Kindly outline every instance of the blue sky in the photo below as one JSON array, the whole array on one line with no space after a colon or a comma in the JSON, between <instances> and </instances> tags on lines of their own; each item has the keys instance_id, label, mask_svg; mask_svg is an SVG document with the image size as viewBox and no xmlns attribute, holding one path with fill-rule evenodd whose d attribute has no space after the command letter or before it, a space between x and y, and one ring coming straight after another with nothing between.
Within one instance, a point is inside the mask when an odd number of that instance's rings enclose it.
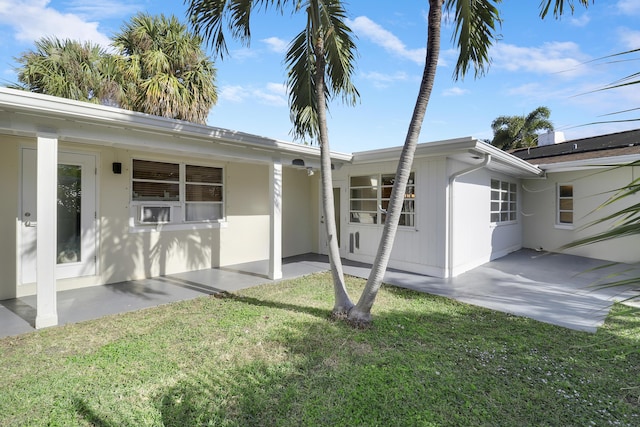
<instances>
[{"instance_id":1,"label":"blue sky","mask_svg":"<svg viewBox=\"0 0 640 427\"><path fill-rule=\"evenodd\" d=\"M484 77L475 80L472 75L463 81L452 81L452 71L458 54L451 42L451 24L445 20L438 74L420 138L424 142L468 136L491 139L490 123L499 115L525 115L539 106L550 107L553 124L570 139L584 137L639 127L640 122L581 126L585 124L608 119L603 114L640 107L640 89L628 89L588 93L640 69L640 59L612 64L596 59L640 46L640 0L597 0L586 10L581 8L557 21L550 16L543 22L538 15L539 0L505 0L500 7L503 20L499 40L491 50L492 66ZM362 97L356 108L331 103L329 121L330 143L333 151L350 152L402 145L416 97L423 66L428 1L407 0L394 2L351 0L347 5L351 27L357 36L358 56L355 83ZM304 24L303 17L270 12L254 15L251 46L230 44L231 55L216 61L219 102L212 110L208 121L210 125L289 141L291 128L285 85L284 52L288 43ZM0 84L16 81L14 58L33 48L33 40L52 35L62 39L88 40L105 45L122 24L137 12L173 14L184 21L186 9L182 1L134 0L0 0ZM619 115L616 119L640 117L640 111Z\"/></svg>"}]
</instances>

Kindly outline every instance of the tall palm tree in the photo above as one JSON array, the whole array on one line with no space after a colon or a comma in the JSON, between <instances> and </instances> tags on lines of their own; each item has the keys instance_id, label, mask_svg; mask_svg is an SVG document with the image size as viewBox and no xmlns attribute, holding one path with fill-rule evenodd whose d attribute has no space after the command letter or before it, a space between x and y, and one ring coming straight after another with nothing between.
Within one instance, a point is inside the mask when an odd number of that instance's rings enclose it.
<instances>
[{"instance_id":1,"label":"tall palm tree","mask_svg":"<svg viewBox=\"0 0 640 427\"><path fill-rule=\"evenodd\" d=\"M547 107L542 106L537 108L526 116L500 116L493 121L491 125L494 135L491 144L505 151L521 148L532 147L537 146L539 132L544 130L549 131L553 131L554 127L552 123L549 119L550 111Z\"/></svg>"},{"instance_id":2,"label":"tall palm tree","mask_svg":"<svg viewBox=\"0 0 640 427\"><path fill-rule=\"evenodd\" d=\"M463 78L473 64L476 78L484 73L490 62L488 51L496 35L496 26L500 21L499 12L496 6L502 0L429 0L427 36L427 50L424 71L416 103L398 165L387 212L387 217L373 266L362 294L356 305L349 313L349 320L360 323L368 323L371 319L371 310L386 271L394 242L407 184L420 131L434 82L439 54L442 13L443 9L452 13L455 30L454 37L459 49L459 55L454 72L454 79ZM551 5L554 5L554 15L559 18L564 12L564 0L542 0L540 16L544 18L548 13ZM590 0L575 0L586 7ZM573 12L574 0L567 1Z\"/></svg>"},{"instance_id":3,"label":"tall palm tree","mask_svg":"<svg viewBox=\"0 0 640 427\"><path fill-rule=\"evenodd\" d=\"M188 30L176 17L155 16L139 13L121 28L121 32L114 36L113 43L121 55L121 71L125 75L124 96L121 101L123 107L156 115L205 124L210 108L217 102L217 90L214 82L216 73L213 63L205 54L201 47L202 39Z\"/></svg>"},{"instance_id":4,"label":"tall palm tree","mask_svg":"<svg viewBox=\"0 0 640 427\"><path fill-rule=\"evenodd\" d=\"M321 155L321 172L323 211L329 246L329 256L333 278L335 298L334 315L345 315L354 306L346 290L338 245L333 196L330 151L326 114L329 100L336 95L341 95L344 102L351 105L355 104L359 95L351 80L354 70L355 46L350 28L345 24L346 12L340 0L188 0L188 13L197 31L202 34L222 56L227 52L223 26L227 24L232 36L246 43L250 38L250 20L252 9L273 7L281 12L290 7L296 12L304 10L307 17L306 26L289 45L285 60L288 70L289 100L294 136L300 138L307 136L319 143Z\"/></svg>"},{"instance_id":5,"label":"tall palm tree","mask_svg":"<svg viewBox=\"0 0 640 427\"><path fill-rule=\"evenodd\" d=\"M18 68L18 82L10 87L67 98L96 103L110 103L117 94L114 76L108 73L103 74L104 70L102 62L105 57L109 56L102 48L89 42L82 42L70 40L63 40L53 37L39 39L35 44L35 49L24 54L15 60L23 66Z\"/></svg>"}]
</instances>

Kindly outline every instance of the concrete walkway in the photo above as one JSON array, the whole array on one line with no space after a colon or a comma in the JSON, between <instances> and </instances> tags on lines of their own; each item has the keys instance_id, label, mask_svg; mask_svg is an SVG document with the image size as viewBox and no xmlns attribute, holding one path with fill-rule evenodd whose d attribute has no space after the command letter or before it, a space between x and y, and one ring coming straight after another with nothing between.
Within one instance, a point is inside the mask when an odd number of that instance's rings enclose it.
<instances>
[{"instance_id":1,"label":"concrete walkway","mask_svg":"<svg viewBox=\"0 0 640 427\"><path fill-rule=\"evenodd\" d=\"M452 279L441 279L395 270L388 270L384 280L388 284L452 298L468 303L574 329L593 332L602 325L613 302L640 292L640 285L622 292L618 289L597 289L591 285L613 269L589 271L605 262L567 255L542 253L529 250L521 250ZM107 315L136 310L223 291L229 292L270 282L261 272L265 271L264 263L252 263L217 269L202 270L110 285L58 292L59 324L64 324L99 318ZM0 338L34 331L36 298L31 297L0 301ZM284 259L283 264L283 279L289 279L329 269L327 257L312 254ZM344 261L345 274L366 278L369 272L369 265ZM640 276L640 271L635 271L635 277Z\"/></svg>"}]
</instances>

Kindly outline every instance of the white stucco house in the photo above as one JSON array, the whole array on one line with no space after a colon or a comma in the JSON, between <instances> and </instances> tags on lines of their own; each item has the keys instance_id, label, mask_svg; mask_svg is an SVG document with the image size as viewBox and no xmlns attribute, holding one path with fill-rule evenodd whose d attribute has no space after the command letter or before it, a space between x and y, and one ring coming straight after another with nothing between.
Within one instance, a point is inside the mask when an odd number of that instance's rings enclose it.
<instances>
[{"instance_id":1,"label":"white stucco house","mask_svg":"<svg viewBox=\"0 0 640 427\"><path fill-rule=\"evenodd\" d=\"M4 243L0 248L0 300L38 294L36 328L57 324L56 291L267 260L264 274L274 280L282 277L282 257L327 252L320 198L319 169L319 149L238 132L22 91L2 88L0 92L0 174L3 202L0 206L0 232ZM419 144L390 267L444 278L451 277L523 247L554 249L576 237L585 213L604 200L601 191L626 184L638 171L609 170L582 160L536 161L519 153L509 154L476 139L470 137ZM332 159L341 255L350 260L371 262L375 256L400 147L349 154L332 153ZM640 256L627 248L614 245L575 250L581 255L623 261L637 261ZM614 158L620 162L640 157L639 151ZM637 238L627 244L637 248Z\"/></svg>"}]
</instances>

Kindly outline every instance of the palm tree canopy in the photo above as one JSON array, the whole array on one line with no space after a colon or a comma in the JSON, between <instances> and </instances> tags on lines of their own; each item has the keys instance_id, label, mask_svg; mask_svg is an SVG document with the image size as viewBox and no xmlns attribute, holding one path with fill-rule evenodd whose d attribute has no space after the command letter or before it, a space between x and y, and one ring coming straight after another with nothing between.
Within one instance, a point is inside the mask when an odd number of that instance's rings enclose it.
<instances>
[{"instance_id":1,"label":"palm tree canopy","mask_svg":"<svg viewBox=\"0 0 640 427\"><path fill-rule=\"evenodd\" d=\"M540 106L527 115L517 116L501 116L495 119L491 125L494 135L491 144L501 149L506 151L520 148L536 146L539 132L544 130L551 132L554 128L552 123L549 119L550 111L547 107Z\"/></svg>"},{"instance_id":2,"label":"palm tree canopy","mask_svg":"<svg viewBox=\"0 0 640 427\"><path fill-rule=\"evenodd\" d=\"M101 63L103 59L108 56L104 50L97 45L87 42L83 43L78 41L66 40L51 37L41 39L35 42L35 49L24 54L15 60L23 66L18 69L18 83L12 87L55 96L96 103L104 102L112 91L105 89L110 86L105 77Z\"/></svg>"},{"instance_id":3,"label":"palm tree canopy","mask_svg":"<svg viewBox=\"0 0 640 427\"><path fill-rule=\"evenodd\" d=\"M202 39L189 31L176 17L152 16L142 13L135 16L121 28L121 32L114 36L113 46L118 50L124 59L123 72L127 74L127 81L131 82L125 89L127 95L124 100L131 109L161 116L180 119L204 124L210 109L217 101L217 92L214 82L216 72L213 63L205 54L201 47Z\"/></svg>"},{"instance_id":4,"label":"palm tree canopy","mask_svg":"<svg viewBox=\"0 0 640 427\"><path fill-rule=\"evenodd\" d=\"M314 77L320 60L324 69L325 103L324 108L328 108L328 102L338 94L344 102L352 106L360 96L351 79L355 68L356 48L351 30L346 24L346 12L340 0L188 0L188 14L196 32L203 35L207 41L221 57L228 53L225 32L229 32L233 38L245 44L249 43L251 34L250 30L251 14L254 9L263 9L274 8L277 12L284 13L288 8L296 12L304 10L307 16L306 26L289 45L285 60L288 70L287 82L291 117L294 138L303 138L308 135L312 140L318 139L318 109Z\"/></svg>"}]
</instances>

